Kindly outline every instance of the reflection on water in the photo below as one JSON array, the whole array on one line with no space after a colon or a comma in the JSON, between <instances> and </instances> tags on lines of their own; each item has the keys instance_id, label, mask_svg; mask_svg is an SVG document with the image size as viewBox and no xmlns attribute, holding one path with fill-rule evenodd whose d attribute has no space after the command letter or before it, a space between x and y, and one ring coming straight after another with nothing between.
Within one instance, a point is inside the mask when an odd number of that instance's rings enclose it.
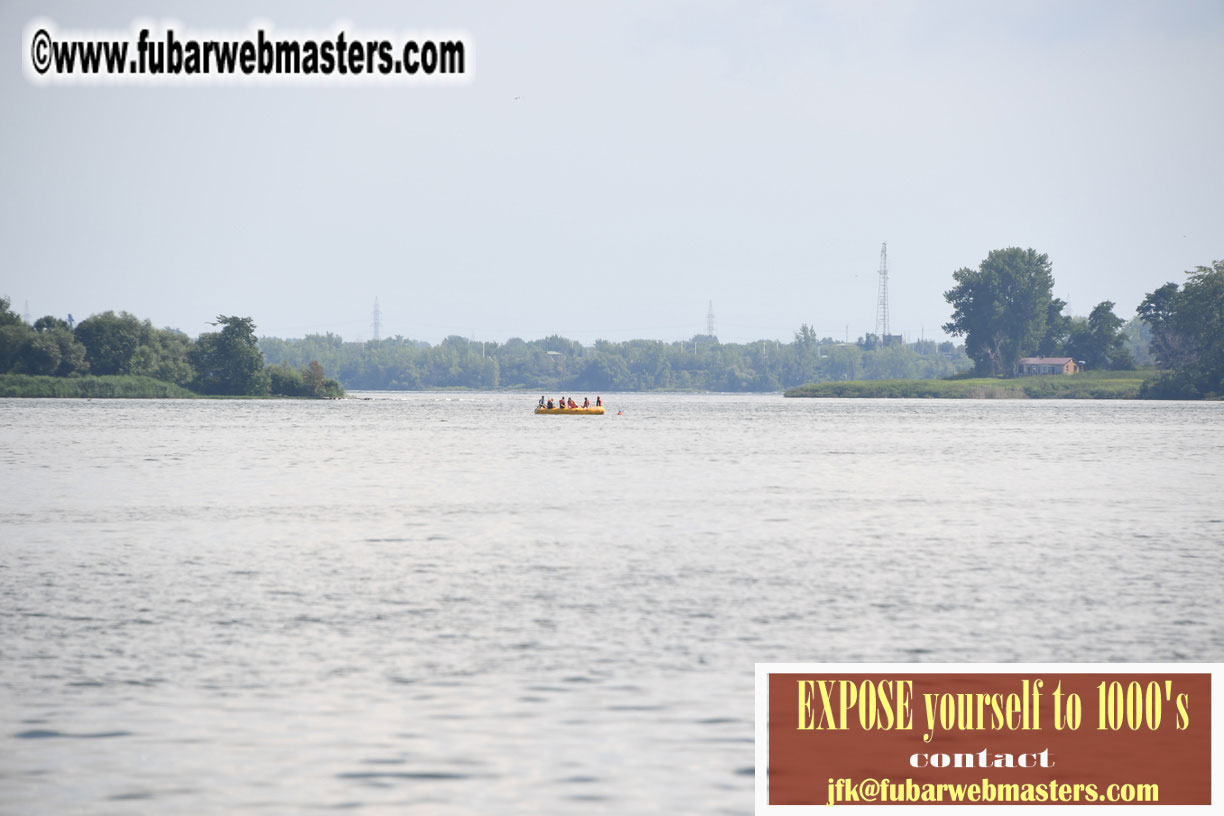
<instances>
[{"instance_id":1,"label":"reflection on water","mask_svg":"<svg viewBox=\"0 0 1224 816\"><path fill-rule=\"evenodd\" d=\"M605 395L608 417L534 417L535 396L399 394L344 402L0 401L0 649L0 811L27 813L126 811L197 813L410 806L429 813L751 812L754 661L1220 661L1224 526L1224 405L1175 403L823 401L734 396Z\"/></svg>"}]
</instances>

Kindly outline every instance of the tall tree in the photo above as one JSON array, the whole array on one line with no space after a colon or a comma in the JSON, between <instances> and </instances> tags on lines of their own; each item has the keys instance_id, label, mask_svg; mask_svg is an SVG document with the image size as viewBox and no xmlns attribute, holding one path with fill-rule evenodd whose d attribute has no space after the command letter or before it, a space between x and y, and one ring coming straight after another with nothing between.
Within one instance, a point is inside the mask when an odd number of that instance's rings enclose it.
<instances>
[{"instance_id":1,"label":"tall tree","mask_svg":"<svg viewBox=\"0 0 1224 816\"><path fill-rule=\"evenodd\" d=\"M35 375L54 375L61 362L61 354L59 344L50 332L34 332L23 345L18 355L17 370L23 373Z\"/></svg>"},{"instance_id":2,"label":"tall tree","mask_svg":"<svg viewBox=\"0 0 1224 816\"><path fill-rule=\"evenodd\" d=\"M57 350L55 355L57 362L53 370L41 372L58 376L73 376L86 374L90 370L85 347L76 338L67 321L48 315L36 320L33 327L43 347L50 343L54 343Z\"/></svg>"},{"instance_id":3,"label":"tall tree","mask_svg":"<svg viewBox=\"0 0 1224 816\"><path fill-rule=\"evenodd\" d=\"M794 333L794 342L798 345L805 348L818 346L819 342L818 335L814 329L805 323L802 323L799 330Z\"/></svg>"},{"instance_id":4,"label":"tall tree","mask_svg":"<svg viewBox=\"0 0 1224 816\"><path fill-rule=\"evenodd\" d=\"M150 322L146 321L147 327L146 342L139 347L133 357L130 364L131 373L142 375L188 387L196 376L187 358L193 343L185 333L171 329L155 329Z\"/></svg>"},{"instance_id":5,"label":"tall tree","mask_svg":"<svg viewBox=\"0 0 1224 816\"><path fill-rule=\"evenodd\" d=\"M138 348L147 341L148 325L126 311L116 315L112 310L88 317L75 328L75 337L85 348L91 373L99 375L131 374L131 361Z\"/></svg>"},{"instance_id":6,"label":"tall tree","mask_svg":"<svg viewBox=\"0 0 1224 816\"><path fill-rule=\"evenodd\" d=\"M316 397L321 397L325 395L325 384L326 380L323 368L318 361L312 361L301 373L301 377L304 390L308 395Z\"/></svg>"},{"instance_id":7,"label":"tall tree","mask_svg":"<svg viewBox=\"0 0 1224 816\"><path fill-rule=\"evenodd\" d=\"M1113 313L1113 301L1104 301L1093 308L1086 323L1076 326L1072 331L1066 345L1068 354L1080 361L1089 369L1111 369L1118 370L1134 368L1133 359L1125 347L1125 337L1122 331L1125 322Z\"/></svg>"},{"instance_id":8,"label":"tall tree","mask_svg":"<svg viewBox=\"0 0 1224 816\"><path fill-rule=\"evenodd\" d=\"M952 336L966 336L966 352L974 360L978 374L1001 377L1010 374L1018 358L1036 350L1045 337L1052 298L1053 277L1048 257L1033 250L1013 247L990 252L975 271L965 267L952 273L957 285L945 293L945 298L954 308L952 321L942 327Z\"/></svg>"},{"instance_id":9,"label":"tall tree","mask_svg":"<svg viewBox=\"0 0 1224 816\"><path fill-rule=\"evenodd\" d=\"M196 373L193 387L200 393L234 395L265 395L269 392L270 380L265 368L263 357L254 334L255 325L252 318L220 315L214 325L222 326L221 331L202 334L189 353L189 360Z\"/></svg>"},{"instance_id":10,"label":"tall tree","mask_svg":"<svg viewBox=\"0 0 1224 816\"><path fill-rule=\"evenodd\" d=\"M1200 266L1188 274L1188 280L1180 289L1171 282L1147 295L1137 311L1148 324L1152 334L1152 351L1161 366L1172 371L1145 385L1145 395L1167 397L1224 396L1224 261L1216 260L1211 267Z\"/></svg>"},{"instance_id":11,"label":"tall tree","mask_svg":"<svg viewBox=\"0 0 1224 816\"><path fill-rule=\"evenodd\" d=\"M1169 282L1146 295L1137 310L1138 315L1149 327L1151 334L1150 351L1162 369L1180 369L1193 362L1195 357L1195 345L1192 327L1183 326L1184 320L1179 320L1177 304L1182 294L1177 283Z\"/></svg>"},{"instance_id":12,"label":"tall tree","mask_svg":"<svg viewBox=\"0 0 1224 816\"><path fill-rule=\"evenodd\" d=\"M16 312L10 309L11 301L7 296L0 296L0 373L7 373L18 365L18 359L22 352L25 345L33 337L33 330Z\"/></svg>"},{"instance_id":13,"label":"tall tree","mask_svg":"<svg viewBox=\"0 0 1224 816\"><path fill-rule=\"evenodd\" d=\"M1194 336L1195 360L1193 367L1201 389L1219 396L1224 396L1224 261L1218 260L1210 267L1201 266L1188 274L1189 278L1183 286L1182 296L1179 300L1179 322Z\"/></svg>"},{"instance_id":14,"label":"tall tree","mask_svg":"<svg viewBox=\"0 0 1224 816\"><path fill-rule=\"evenodd\" d=\"M1037 349L1038 356L1059 356L1064 350L1065 344L1071 334L1072 324L1071 317L1062 312L1067 303L1060 298L1052 297L1047 310L1046 327L1044 336Z\"/></svg>"}]
</instances>

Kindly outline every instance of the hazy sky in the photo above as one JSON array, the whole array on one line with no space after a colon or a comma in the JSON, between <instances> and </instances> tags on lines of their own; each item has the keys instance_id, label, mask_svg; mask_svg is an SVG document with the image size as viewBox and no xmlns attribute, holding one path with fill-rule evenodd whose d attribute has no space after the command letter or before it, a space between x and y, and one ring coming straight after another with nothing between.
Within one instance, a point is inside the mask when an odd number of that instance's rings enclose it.
<instances>
[{"instance_id":1,"label":"hazy sky","mask_svg":"<svg viewBox=\"0 0 1224 816\"><path fill-rule=\"evenodd\" d=\"M888 241L893 332L940 337L953 270L978 264L990 249L1016 245L1049 253L1059 295L1080 315L1105 298L1127 319L1146 292L1224 254L1224 2L816 2L160 3L106 3L7 2L0 6L0 291L34 316L123 309L195 335L218 313L253 316L261 333L287 337L325 331L368 340L375 296L382 306L383 332L436 342L450 333L491 340L561 333L576 339L685 338L703 330L709 300L723 341L790 337L802 321L824 334L857 336L873 329L880 243ZM175 19L189 29L243 29L256 17L282 28L324 29L343 19L359 30L457 29L466 32L471 83L462 87L33 87L22 74L21 31L41 15L65 29L127 29L135 18Z\"/></svg>"}]
</instances>

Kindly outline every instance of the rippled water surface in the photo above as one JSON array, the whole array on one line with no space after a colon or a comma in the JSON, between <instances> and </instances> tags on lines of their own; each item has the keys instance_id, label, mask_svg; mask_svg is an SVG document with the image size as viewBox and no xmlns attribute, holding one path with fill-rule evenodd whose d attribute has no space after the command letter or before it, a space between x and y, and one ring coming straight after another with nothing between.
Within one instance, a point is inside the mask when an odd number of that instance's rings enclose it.
<instances>
[{"instance_id":1,"label":"rippled water surface","mask_svg":"<svg viewBox=\"0 0 1224 816\"><path fill-rule=\"evenodd\" d=\"M239 813L408 808L424 813L751 812L754 661L1218 661L1224 658L1224 404L1130 402L785 400L776 396L612 395L608 417L534 417L532 395L383 394L340 401L0 401L0 811L15 813Z\"/></svg>"}]
</instances>

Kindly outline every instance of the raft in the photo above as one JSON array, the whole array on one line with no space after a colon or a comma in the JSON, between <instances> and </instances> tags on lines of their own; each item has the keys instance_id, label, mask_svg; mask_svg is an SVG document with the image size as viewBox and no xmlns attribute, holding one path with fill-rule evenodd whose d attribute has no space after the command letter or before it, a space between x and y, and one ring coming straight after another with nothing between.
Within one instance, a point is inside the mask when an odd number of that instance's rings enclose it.
<instances>
[{"instance_id":1,"label":"raft","mask_svg":"<svg viewBox=\"0 0 1224 816\"><path fill-rule=\"evenodd\" d=\"M535 410L535 414L579 415L603 415L606 409L602 406L593 406L586 408L556 408L550 409L537 406Z\"/></svg>"}]
</instances>

